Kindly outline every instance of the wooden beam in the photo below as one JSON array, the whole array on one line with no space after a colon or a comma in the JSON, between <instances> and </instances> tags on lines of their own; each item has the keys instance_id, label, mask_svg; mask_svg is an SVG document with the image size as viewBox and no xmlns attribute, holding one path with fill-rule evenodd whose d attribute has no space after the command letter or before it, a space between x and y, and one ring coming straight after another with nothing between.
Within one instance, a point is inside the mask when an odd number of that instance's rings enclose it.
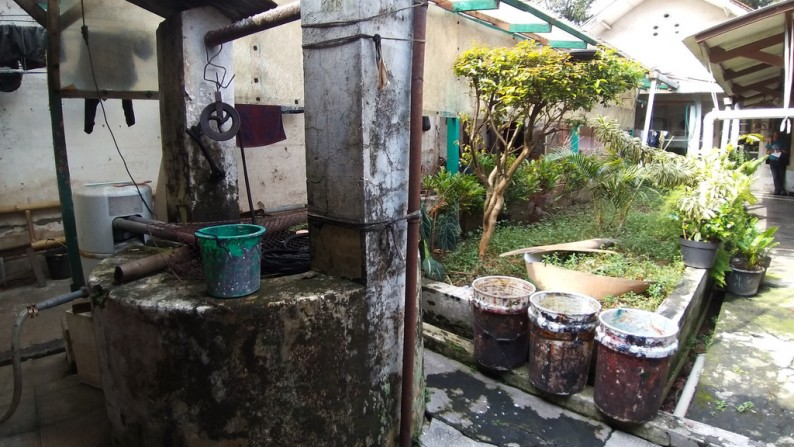
<instances>
[{"instance_id":1,"label":"wooden beam","mask_svg":"<svg viewBox=\"0 0 794 447\"><path fill-rule=\"evenodd\" d=\"M566 41L564 40L549 40L549 46L553 48L572 49L587 49L587 43L583 41L579 40Z\"/></svg>"},{"instance_id":2,"label":"wooden beam","mask_svg":"<svg viewBox=\"0 0 794 447\"><path fill-rule=\"evenodd\" d=\"M733 80L745 76L750 75L763 70L769 68L769 66L765 64L757 64L741 70L725 70L723 73L723 80L728 81Z\"/></svg>"},{"instance_id":3,"label":"wooden beam","mask_svg":"<svg viewBox=\"0 0 794 447\"><path fill-rule=\"evenodd\" d=\"M42 8L39 5L35 0L14 0L14 2L36 21L41 27L47 28L48 19L46 11Z\"/></svg>"},{"instance_id":4,"label":"wooden beam","mask_svg":"<svg viewBox=\"0 0 794 447\"><path fill-rule=\"evenodd\" d=\"M768 87L769 83L773 82L777 82L777 80L773 80L769 79L771 80L766 80L749 85L744 86L739 84L732 84L732 91L735 93L745 93L753 91L766 95L778 96L782 93L778 90Z\"/></svg>"},{"instance_id":5,"label":"wooden beam","mask_svg":"<svg viewBox=\"0 0 794 447\"><path fill-rule=\"evenodd\" d=\"M552 28L551 24L547 23L523 23L519 24L509 24L509 31L513 32L522 33L550 33Z\"/></svg>"},{"instance_id":6,"label":"wooden beam","mask_svg":"<svg viewBox=\"0 0 794 447\"><path fill-rule=\"evenodd\" d=\"M461 0L452 2L453 10L455 12L473 11L480 10L489 10L498 9L499 5L499 0Z\"/></svg>"},{"instance_id":7,"label":"wooden beam","mask_svg":"<svg viewBox=\"0 0 794 447\"><path fill-rule=\"evenodd\" d=\"M64 89L60 91L60 97L73 99L80 98L120 99L143 100L159 100L159 91L126 91L100 90L98 94L96 90Z\"/></svg>"},{"instance_id":8,"label":"wooden beam","mask_svg":"<svg viewBox=\"0 0 794 447\"><path fill-rule=\"evenodd\" d=\"M783 61L782 57L777 56L761 51L734 53L730 56L725 55L730 52L718 47L710 47L710 63L718 64L727 60L742 57L757 60L766 64L783 68Z\"/></svg>"},{"instance_id":9,"label":"wooden beam","mask_svg":"<svg viewBox=\"0 0 794 447\"><path fill-rule=\"evenodd\" d=\"M782 44L785 36L781 33L764 38L729 50L725 50L720 47L713 47L711 62L716 63L720 63L738 57L751 57L752 53L758 52L773 45Z\"/></svg>"}]
</instances>

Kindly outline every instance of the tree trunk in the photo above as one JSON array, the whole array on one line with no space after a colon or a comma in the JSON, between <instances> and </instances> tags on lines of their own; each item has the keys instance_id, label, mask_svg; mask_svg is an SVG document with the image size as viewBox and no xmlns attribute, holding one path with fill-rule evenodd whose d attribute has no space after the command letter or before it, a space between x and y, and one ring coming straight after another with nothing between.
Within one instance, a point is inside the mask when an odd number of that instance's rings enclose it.
<instances>
[{"instance_id":1,"label":"tree trunk","mask_svg":"<svg viewBox=\"0 0 794 447\"><path fill-rule=\"evenodd\" d=\"M504 200L505 186L507 182L500 178L494 183L496 183L493 193L489 195L484 205L483 224L483 231L479 245L478 256L480 260L484 259L487 249L496 227L498 217L502 210L504 205Z\"/></svg>"}]
</instances>

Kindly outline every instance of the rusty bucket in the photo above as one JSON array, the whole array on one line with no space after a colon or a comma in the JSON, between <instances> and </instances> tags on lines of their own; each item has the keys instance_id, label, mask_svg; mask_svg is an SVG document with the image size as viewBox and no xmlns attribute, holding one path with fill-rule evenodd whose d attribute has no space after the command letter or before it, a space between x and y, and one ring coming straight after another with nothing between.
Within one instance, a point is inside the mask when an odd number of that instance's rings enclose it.
<instances>
[{"instance_id":1,"label":"rusty bucket","mask_svg":"<svg viewBox=\"0 0 794 447\"><path fill-rule=\"evenodd\" d=\"M586 384L593 348L596 327L601 306L599 302L591 297L577 293L560 291L541 291L533 294L530 298L529 316L531 323L531 331L529 351L529 380L537 388L548 393L559 395L569 395L581 391Z\"/></svg>"},{"instance_id":2,"label":"rusty bucket","mask_svg":"<svg viewBox=\"0 0 794 447\"><path fill-rule=\"evenodd\" d=\"M474 290L472 304L473 313L474 357L479 366L488 371L497 372L508 371L523 364L527 360L528 346L528 330L529 324L528 311L530 295L535 292L535 288L531 283L517 278L502 276L490 276L476 279L472 284Z\"/></svg>"},{"instance_id":3,"label":"rusty bucket","mask_svg":"<svg viewBox=\"0 0 794 447\"><path fill-rule=\"evenodd\" d=\"M629 423L641 423L652 419L657 412L664 398L663 391L668 375L671 358L677 347L677 339L678 327L673 321L661 315L643 310L619 308L605 311L599 316L599 324L596 329L597 355L594 389L594 402L599 411L613 420Z\"/></svg>"}]
</instances>

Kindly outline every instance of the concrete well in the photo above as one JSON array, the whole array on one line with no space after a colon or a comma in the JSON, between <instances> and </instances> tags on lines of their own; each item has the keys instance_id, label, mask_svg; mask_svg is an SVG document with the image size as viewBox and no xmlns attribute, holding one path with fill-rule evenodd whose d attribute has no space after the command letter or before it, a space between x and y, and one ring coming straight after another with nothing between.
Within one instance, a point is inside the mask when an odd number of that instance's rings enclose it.
<instances>
[{"instance_id":1,"label":"concrete well","mask_svg":"<svg viewBox=\"0 0 794 447\"><path fill-rule=\"evenodd\" d=\"M312 273L264 281L259 292L239 299L215 299L206 294L204 281L181 280L166 272L124 285L113 285L113 266L154 252L152 248L129 250L104 261L90 276L94 305L94 319L103 385L114 445L120 446L377 445L392 445L397 438L400 379L398 370L383 354L382 337L378 336L381 323L370 318L363 285ZM384 314L381 319L404 317Z\"/></svg>"}]
</instances>

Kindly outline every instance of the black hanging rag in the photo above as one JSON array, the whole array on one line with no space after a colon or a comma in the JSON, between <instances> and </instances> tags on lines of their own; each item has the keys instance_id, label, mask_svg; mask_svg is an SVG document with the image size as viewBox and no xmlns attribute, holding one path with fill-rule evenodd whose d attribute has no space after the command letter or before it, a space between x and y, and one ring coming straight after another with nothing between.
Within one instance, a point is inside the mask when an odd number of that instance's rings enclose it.
<instances>
[{"instance_id":1,"label":"black hanging rag","mask_svg":"<svg viewBox=\"0 0 794 447\"><path fill-rule=\"evenodd\" d=\"M46 52L47 40L46 29L39 27L23 27L8 24L0 26L0 67L25 70L39 69L46 66ZM2 73L0 77L0 92L11 92L16 90L21 86L22 73Z\"/></svg>"},{"instance_id":2,"label":"black hanging rag","mask_svg":"<svg viewBox=\"0 0 794 447\"><path fill-rule=\"evenodd\" d=\"M235 104L235 108L239 113L241 122L241 126L237 136L238 145L242 147L257 147L269 145L287 139L283 126L282 114L280 106L250 104Z\"/></svg>"},{"instance_id":3,"label":"black hanging rag","mask_svg":"<svg viewBox=\"0 0 794 447\"><path fill-rule=\"evenodd\" d=\"M96 111L100 100L96 98L86 98L84 107L84 131L88 134L92 133L95 123ZM135 118L132 100L128 99L122 99L122 108L124 112L126 124L130 127L135 124Z\"/></svg>"}]
</instances>

